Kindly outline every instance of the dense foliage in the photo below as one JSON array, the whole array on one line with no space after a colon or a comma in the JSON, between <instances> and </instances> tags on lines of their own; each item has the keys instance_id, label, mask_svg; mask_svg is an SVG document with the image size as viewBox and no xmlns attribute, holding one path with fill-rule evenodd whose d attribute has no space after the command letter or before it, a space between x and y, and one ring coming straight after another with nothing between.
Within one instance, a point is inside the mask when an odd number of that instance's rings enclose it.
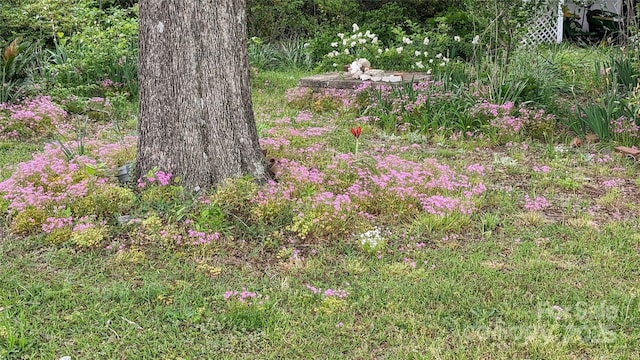
<instances>
[{"instance_id":1,"label":"dense foliage","mask_svg":"<svg viewBox=\"0 0 640 360\"><path fill-rule=\"evenodd\" d=\"M379 30L382 38L387 39L391 34L391 29L397 26L405 26L406 21L425 24L434 17L446 11L454 12L462 8L462 1L428 0L388 0L382 1L360 0L300 0L290 1L248 0L249 16L249 36L255 36L271 41L294 36L313 38L332 30L350 27L353 22L364 24Z\"/></svg>"},{"instance_id":2,"label":"dense foliage","mask_svg":"<svg viewBox=\"0 0 640 360\"><path fill-rule=\"evenodd\" d=\"M490 74L493 70L485 65L492 64L494 68L507 67L512 60L512 49L519 45L531 15L540 7L541 1L517 2L501 0L470 0L448 1L437 0L385 1L355 0L306 0L284 1L250 0L248 4L248 30L250 62L259 69L321 68L325 69L340 68L358 57L369 57L375 67L392 70L451 71L450 67L438 66L442 60L484 62L482 73ZM104 95L103 82L112 83L135 99L137 92L137 3L130 0L86 0L60 1L30 0L17 2L12 0L9 6L0 6L0 46L8 49L19 38L19 50L14 69L3 70L4 85L0 94L2 101L14 101L23 96L39 94L35 87L61 99L71 94L89 97ZM514 80L527 82L526 92L534 98L549 95L539 93L537 88L545 86L529 75ZM355 23L361 31L355 31Z\"/></svg>"}]
</instances>

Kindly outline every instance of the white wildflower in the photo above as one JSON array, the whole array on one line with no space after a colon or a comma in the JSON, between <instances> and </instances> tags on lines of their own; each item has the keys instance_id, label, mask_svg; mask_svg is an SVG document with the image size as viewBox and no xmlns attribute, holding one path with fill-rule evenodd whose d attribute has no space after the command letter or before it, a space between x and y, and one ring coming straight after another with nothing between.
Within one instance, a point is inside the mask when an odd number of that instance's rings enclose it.
<instances>
[{"instance_id":1,"label":"white wildflower","mask_svg":"<svg viewBox=\"0 0 640 360\"><path fill-rule=\"evenodd\" d=\"M356 44L355 40L354 42L353 40L350 44L350 47L354 47Z\"/></svg>"},{"instance_id":2,"label":"white wildflower","mask_svg":"<svg viewBox=\"0 0 640 360\"><path fill-rule=\"evenodd\" d=\"M421 56L421 52L419 51L415 51L414 55L417 57Z\"/></svg>"},{"instance_id":3,"label":"white wildflower","mask_svg":"<svg viewBox=\"0 0 640 360\"><path fill-rule=\"evenodd\" d=\"M331 47L337 47L338 45L338 43L336 42L332 42L331 45Z\"/></svg>"},{"instance_id":4,"label":"white wildflower","mask_svg":"<svg viewBox=\"0 0 640 360\"><path fill-rule=\"evenodd\" d=\"M454 35L454 41L459 42L461 41L461 37L456 35L455 37Z\"/></svg>"},{"instance_id":5,"label":"white wildflower","mask_svg":"<svg viewBox=\"0 0 640 360\"><path fill-rule=\"evenodd\" d=\"M349 55L349 49L344 49L344 53L345 55Z\"/></svg>"},{"instance_id":6,"label":"white wildflower","mask_svg":"<svg viewBox=\"0 0 640 360\"><path fill-rule=\"evenodd\" d=\"M403 47L399 47L397 48L396 49L397 53L400 54L402 53L403 49Z\"/></svg>"},{"instance_id":7,"label":"white wildflower","mask_svg":"<svg viewBox=\"0 0 640 360\"><path fill-rule=\"evenodd\" d=\"M381 233L380 228L376 227L375 228L359 235L359 238L362 246L366 248L373 249L384 242L384 239Z\"/></svg>"},{"instance_id":8,"label":"white wildflower","mask_svg":"<svg viewBox=\"0 0 640 360\"><path fill-rule=\"evenodd\" d=\"M406 37L404 37L403 36L402 41L404 44L408 44L408 45L413 43L413 42L410 38Z\"/></svg>"},{"instance_id":9,"label":"white wildflower","mask_svg":"<svg viewBox=\"0 0 640 360\"><path fill-rule=\"evenodd\" d=\"M379 54L382 54L383 52L384 51L380 48L377 49L379 50L377 50Z\"/></svg>"},{"instance_id":10,"label":"white wildflower","mask_svg":"<svg viewBox=\"0 0 640 360\"><path fill-rule=\"evenodd\" d=\"M440 59L444 56L443 55L442 53L438 53L435 57L439 59Z\"/></svg>"},{"instance_id":11,"label":"white wildflower","mask_svg":"<svg viewBox=\"0 0 640 360\"><path fill-rule=\"evenodd\" d=\"M480 44L479 43L480 39L479 35L475 35L474 38L473 38L471 43L474 45Z\"/></svg>"},{"instance_id":12,"label":"white wildflower","mask_svg":"<svg viewBox=\"0 0 640 360\"><path fill-rule=\"evenodd\" d=\"M357 32L359 29L359 27L355 22L352 26L353 32Z\"/></svg>"},{"instance_id":13,"label":"white wildflower","mask_svg":"<svg viewBox=\"0 0 640 360\"><path fill-rule=\"evenodd\" d=\"M358 43L361 44L365 44L367 42L366 39L362 38L358 40Z\"/></svg>"},{"instance_id":14,"label":"white wildflower","mask_svg":"<svg viewBox=\"0 0 640 360\"><path fill-rule=\"evenodd\" d=\"M344 34L342 33L338 33L337 36L341 39L345 38L344 37Z\"/></svg>"},{"instance_id":15,"label":"white wildflower","mask_svg":"<svg viewBox=\"0 0 640 360\"><path fill-rule=\"evenodd\" d=\"M420 68L420 69L424 68L423 62L421 61L419 61L415 63L416 67Z\"/></svg>"},{"instance_id":16,"label":"white wildflower","mask_svg":"<svg viewBox=\"0 0 640 360\"><path fill-rule=\"evenodd\" d=\"M430 41L428 37L425 37L424 42L423 40L423 44L426 46L429 45Z\"/></svg>"}]
</instances>

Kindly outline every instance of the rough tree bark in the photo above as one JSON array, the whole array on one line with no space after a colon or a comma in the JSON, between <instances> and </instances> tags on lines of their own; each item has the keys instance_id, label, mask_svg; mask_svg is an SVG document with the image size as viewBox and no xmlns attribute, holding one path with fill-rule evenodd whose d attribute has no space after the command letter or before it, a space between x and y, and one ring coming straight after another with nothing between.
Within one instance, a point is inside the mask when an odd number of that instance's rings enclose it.
<instances>
[{"instance_id":1,"label":"rough tree bark","mask_svg":"<svg viewBox=\"0 0 640 360\"><path fill-rule=\"evenodd\" d=\"M260 180L266 177L264 157L259 146L251 100L249 70L247 50L245 0L140 0L139 59L140 103L138 132L139 136L136 169L136 177L140 177L155 167L180 177L183 185L189 189L206 189L227 178L250 175Z\"/></svg>"}]
</instances>

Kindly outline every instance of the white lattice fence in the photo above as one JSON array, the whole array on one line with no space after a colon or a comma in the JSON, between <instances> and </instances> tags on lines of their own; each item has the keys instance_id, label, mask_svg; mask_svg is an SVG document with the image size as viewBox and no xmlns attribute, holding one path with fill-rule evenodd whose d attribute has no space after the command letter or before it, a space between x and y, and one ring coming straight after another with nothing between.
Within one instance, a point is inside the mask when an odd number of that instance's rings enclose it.
<instances>
[{"instance_id":1,"label":"white lattice fence","mask_svg":"<svg viewBox=\"0 0 640 360\"><path fill-rule=\"evenodd\" d=\"M562 29L562 14L557 4L549 5L544 8L537 14L533 14L531 22L527 27L528 31L523 41L525 44L535 44L555 42L561 41Z\"/></svg>"}]
</instances>

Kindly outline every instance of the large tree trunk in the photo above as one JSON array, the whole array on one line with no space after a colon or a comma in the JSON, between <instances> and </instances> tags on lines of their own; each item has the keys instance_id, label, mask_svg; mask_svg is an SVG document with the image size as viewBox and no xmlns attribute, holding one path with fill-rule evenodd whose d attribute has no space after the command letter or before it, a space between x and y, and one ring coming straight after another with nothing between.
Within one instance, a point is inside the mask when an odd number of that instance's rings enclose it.
<instances>
[{"instance_id":1,"label":"large tree trunk","mask_svg":"<svg viewBox=\"0 0 640 360\"><path fill-rule=\"evenodd\" d=\"M139 55L140 107L138 131L139 135L136 174L139 177L155 167L180 177L182 184L189 189L206 189L226 178L250 175L260 180L266 177L264 157L259 146L252 107L246 39L245 0L140 0Z\"/></svg>"}]
</instances>

